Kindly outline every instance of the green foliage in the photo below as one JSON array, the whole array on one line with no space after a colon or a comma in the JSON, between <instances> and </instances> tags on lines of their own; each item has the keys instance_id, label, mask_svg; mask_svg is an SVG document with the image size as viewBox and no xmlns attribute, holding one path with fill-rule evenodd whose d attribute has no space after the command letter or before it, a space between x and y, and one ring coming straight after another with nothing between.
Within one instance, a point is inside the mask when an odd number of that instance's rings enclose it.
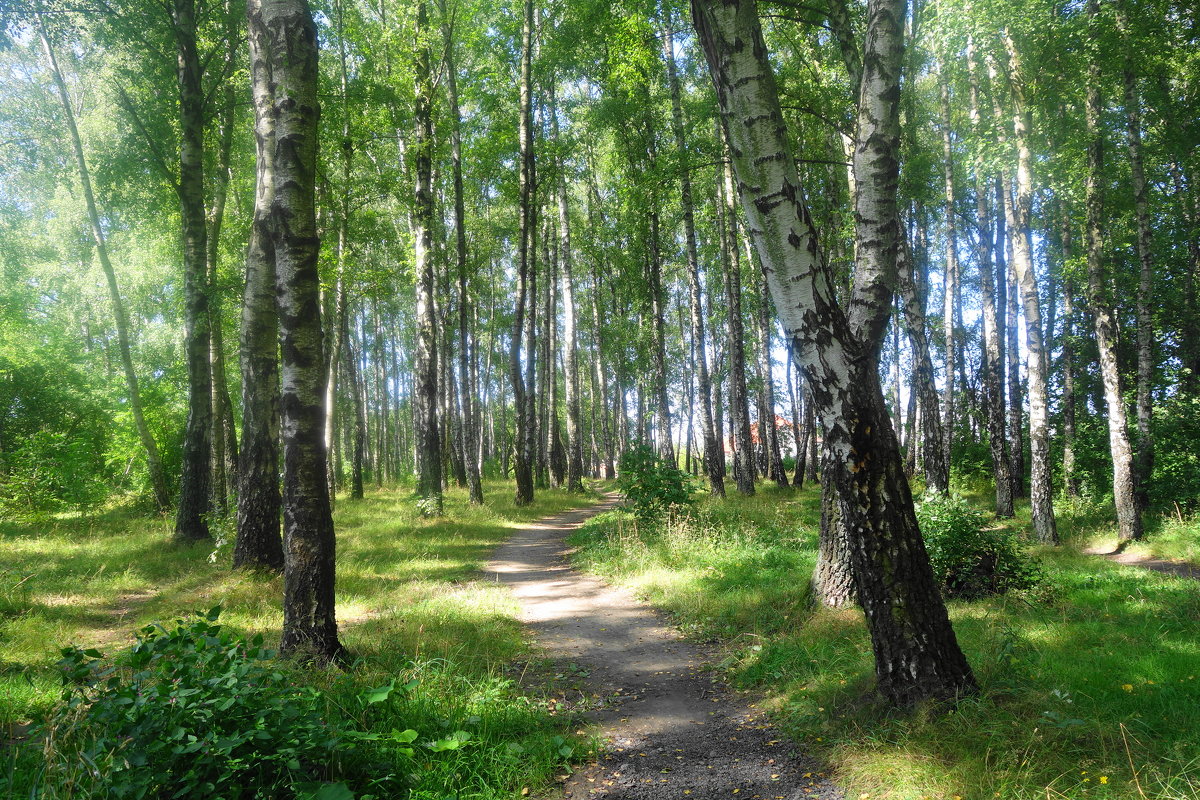
<instances>
[{"instance_id":1,"label":"green foliage","mask_svg":"<svg viewBox=\"0 0 1200 800\"><path fill-rule=\"evenodd\" d=\"M646 445L640 444L630 448L623 456L620 463L618 484L639 519L647 520L659 517L673 507L691 505L692 478L683 471L665 461Z\"/></svg>"},{"instance_id":2,"label":"green foliage","mask_svg":"<svg viewBox=\"0 0 1200 800\"><path fill-rule=\"evenodd\" d=\"M94 768L95 793L115 798L206 797L288 798L298 796L301 789L334 768L351 743L323 719L323 699L318 691L296 687L294 677L272 662L273 652L264 648L261 634L249 640L234 635L217 624L219 607L188 622L178 619L172 627L151 624L139 632L136 646L107 663L98 650L63 649L64 702L47 723L48 740L54 741L46 776L52 779L78 758Z\"/></svg>"},{"instance_id":3,"label":"green foliage","mask_svg":"<svg viewBox=\"0 0 1200 800\"><path fill-rule=\"evenodd\" d=\"M1200 505L1200 398L1175 395L1158 404L1155 410L1153 433L1155 438L1156 452L1153 477L1149 490L1152 504L1170 509L1175 502L1185 509L1194 509Z\"/></svg>"},{"instance_id":4,"label":"green foliage","mask_svg":"<svg viewBox=\"0 0 1200 800\"><path fill-rule=\"evenodd\" d=\"M935 497L922 502L917 509L918 519L934 573L945 595L952 598L971 599L1031 588L1041 579L1041 569L1024 550L1013 531L1007 528L984 528L985 515L958 498Z\"/></svg>"},{"instance_id":5,"label":"green foliage","mask_svg":"<svg viewBox=\"0 0 1200 800\"><path fill-rule=\"evenodd\" d=\"M29 338L12 331L0 333L0 518L24 518L66 509L92 506L104 500L111 472L104 460L112 429L97 395L99 389L60 353L33 349Z\"/></svg>"}]
</instances>

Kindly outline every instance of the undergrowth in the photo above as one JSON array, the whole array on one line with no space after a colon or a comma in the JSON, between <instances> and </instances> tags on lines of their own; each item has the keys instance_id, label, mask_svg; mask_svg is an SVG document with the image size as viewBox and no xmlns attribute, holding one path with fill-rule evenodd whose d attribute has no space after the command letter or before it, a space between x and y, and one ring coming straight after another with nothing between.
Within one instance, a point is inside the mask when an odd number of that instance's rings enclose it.
<instances>
[{"instance_id":1,"label":"undergrowth","mask_svg":"<svg viewBox=\"0 0 1200 800\"><path fill-rule=\"evenodd\" d=\"M756 497L701 502L695 511L649 527L620 512L594 518L576 537L578 564L635 587L695 636L723 641L724 667L739 685L762 692L777 721L794 739L832 764L849 797L1030 800L1101 798L1105 800L1183 800L1200 796L1200 731L1192 721L1200 699L1200 584L1088 557L1070 548L1033 548L1041 564L1043 590L949 603L956 631L983 689L953 708L930 706L903 713L890 711L873 697L873 664L861 612L809 609L806 583L816 556L818 490L797 492L761 486ZM1026 506L1013 526L1023 536L1029 516Z\"/></svg>"},{"instance_id":2,"label":"undergrowth","mask_svg":"<svg viewBox=\"0 0 1200 800\"><path fill-rule=\"evenodd\" d=\"M509 593L476 575L493 548L509 536L513 525L587 502L562 492L540 492L535 506L515 508L509 484L488 484L488 506L469 507L464 493L450 490L442 518L424 518L409 492L381 490L360 501L341 500L337 506L339 628L354 662L341 669L297 669L269 657L281 624L282 579L232 571L228 547L172 545L167 522L118 513L57 519L51 524L0 525L6 558L0 585L0 797L72 798L138 796L136 781L124 795L95 775L119 776L72 753L116 753L108 766L151 757L125 747L96 749L97 737L125 743L120 712L98 727L95 719L82 728L104 685L70 690L65 704L60 686L63 666L76 675L108 670L103 682L118 678L109 706L117 711L145 700L149 687L168 707L180 703L179 684L162 682L133 661L137 648L170 650L160 677L185 672L181 652L206 663L195 670L198 691L245 725L207 739L193 731L176 740L178 723L166 730L167 749L199 746L223 774L254 766L242 752L268 726L272 706L296 714L301 733L319 731L337 742L321 761L297 753L278 764L271 777L221 782L212 775L201 776L178 797L286 797L493 800L539 791L590 748L546 693L521 687L508 666L530 652ZM214 605L222 606L219 631L144 626ZM189 785L161 765L156 774L172 774L171 791L148 788L142 797L170 797ZM135 718L136 725L167 725L169 714ZM197 637L215 641L210 650L193 646ZM190 625L213 627L216 621L200 619ZM62 645L74 644L63 664ZM209 660L203 653L238 656ZM141 628L142 645L130 639Z\"/></svg>"}]
</instances>

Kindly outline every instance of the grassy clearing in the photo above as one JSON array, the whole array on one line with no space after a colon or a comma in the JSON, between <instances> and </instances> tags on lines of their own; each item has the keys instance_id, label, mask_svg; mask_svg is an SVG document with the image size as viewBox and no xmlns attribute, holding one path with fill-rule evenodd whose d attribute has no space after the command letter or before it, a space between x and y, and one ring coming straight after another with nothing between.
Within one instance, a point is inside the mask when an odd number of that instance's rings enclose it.
<instances>
[{"instance_id":1,"label":"grassy clearing","mask_svg":"<svg viewBox=\"0 0 1200 800\"><path fill-rule=\"evenodd\" d=\"M529 656L528 643L508 593L476 576L492 549L510 535L512 526L590 501L556 491L539 492L535 505L515 509L510 486L498 482L487 486L487 507L469 507L464 492L448 492L445 517L427 520L418 514L413 497L403 490L378 491L359 501L340 500L335 516L338 533L338 616L343 641L357 662L348 673L309 671L303 677L367 730L414 729L432 740L461 729L471 731L474 745L428 759L411 778L412 798L440 798L453 791L463 798L511 797L544 782L565 763L575 745L567 720L560 719L542 698L525 695L505 668L516 658ZM111 650L130 644L135 628L220 604L225 627L277 640L281 622L282 579L236 572L229 568L231 544L183 546L170 543L170 523L115 513L38 525L0 524L0 545L6 555L0 573L0 733L5 739L27 721L43 717L59 700L58 649L68 643ZM392 681L414 688L368 708L360 702L363 690Z\"/></svg>"},{"instance_id":2,"label":"grassy clearing","mask_svg":"<svg viewBox=\"0 0 1200 800\"><path fill-rule=\"evenodd\" d=\"M763 487L757 497L701 502L692 516L639 530L629 517L614 513L591 520L576 537L581 565L636 587L654 603L670 611L693 636L721 639L727 646L725 666L742 686L759 690L783 728L833 764L850 797L1001 799L1091 798L1177 800L1200 796L1200 731L1193 720L1200 703L1200 584L1084 556L1071 547L1037 550L1048 576L1043 588L1024 595L950 604L956 630L985 690L950 711L930 707L908 714L890 713L869 701L873 665L860 611L810 611L806 583L815 559L818 495L815 489L798 493ZM1063 520L1067 532L1083 531L1089 521L1072 516Z\"/></svg>"}]
</instances>

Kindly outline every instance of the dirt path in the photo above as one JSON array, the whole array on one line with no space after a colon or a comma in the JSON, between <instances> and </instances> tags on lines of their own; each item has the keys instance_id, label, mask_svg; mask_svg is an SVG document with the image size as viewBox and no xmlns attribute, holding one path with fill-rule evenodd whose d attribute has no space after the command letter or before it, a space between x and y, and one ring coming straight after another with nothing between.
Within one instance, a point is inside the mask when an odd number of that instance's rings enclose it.
<instances>
[{"instance_id":1,"label":"dirt path","mask_svg":"<svg viewBox=\"0 0 1200 800\"><path fill-rule=\"evenodd\" d=\"M615 496L602 504L553 516L524 526L498 550L488 568L489 575L510 586L522 605L523 615L546 654L583 679L585 690L603 702L587 715L597 723L606 746L601 759L576 773L563 786L562 797L634 800L734 798L738 800L792 800L798 798L842 798L841 792L745 699L729 691L704 665L710 653L682 639L663 619L629 593L569 568L564 537L590 516L615 506Z\"/></svg>"},{"instance_id":2,"label":"dirt path","mask_svg":"<svg viewBox=\"0 0 1200 800\"><path fill-rule=\"evenodd\" d=\"M1085 550L1086 553L1102 557L1119 564L1135 566L1164 574L1196 580L1200 580L1200 567L1188 563L1163 560L1133 553L1107 550L1103 547L1093 547Z\"/></svg>"}]
</instances>

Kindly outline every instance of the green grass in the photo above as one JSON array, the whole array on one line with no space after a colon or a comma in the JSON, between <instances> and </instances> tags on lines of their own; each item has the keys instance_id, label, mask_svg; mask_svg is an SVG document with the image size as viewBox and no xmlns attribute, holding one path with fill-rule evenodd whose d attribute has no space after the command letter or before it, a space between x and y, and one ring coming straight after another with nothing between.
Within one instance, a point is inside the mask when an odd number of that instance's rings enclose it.
<instances>
[{"instance_id":1,"label":"green grass","mask_svg":"<svg viewBox=\"0 0 1200 800\"><path fill-rule=\"evenodd\" d=\"M673 615L691 634L724 642L725 666L741 686L758 690L784 730L831 764L850 797L977 799L1094 798L1171 800L1200 797L1200 730L1193 721L1200 702L1200 583L1115 565L1068 548L1036 550L1048 575L1043 589L1024 595L950 604L958 635L984 690L951 710L931 706L907 713L892 712L872 701L873 665L860 611L810 611L806 582L815 558L818 491L790 492L761 486L757 497L701 502L692 519L671 520L640 531L629 518L610 514L589 523L577 536L580 564L632 586ZM1065 533L1081 536L1087 520L1063 519Z\"/></svg>"},{"instance_id":2,"label":"green grass","mask_svg":"<svg viewBox=\"0 0 1200 800\"><path fill-rule=\"evenodd\" d=\"M463 798L514 797L525 787L542 785L564 766L575 742L569 720L557 716L545 697L523 691L507 665L530 656L529 643L507 591L477 576L493 548L507 538L516 524L592 501L557 491L541 491L531 507L514 508L509 484L487 484L487 506L469 507L464 491L449 490L443 518L423 519L407 490L380 490L359 501L340 499L335 515L338 538L337 613L342 640L356 662L344 675L335 670L306 672L305 678L369 729L412 728L431 738L465 728L477 736L477 746L437 755L412 780L412 798L440 798L453 791ZM111 651L131 643L135 628L220 604L224 625L246 634L261 632L277 642L281 622L282 579L233 571L229 565L232 543L182 546L170 542L170 522L113 512L98 516L59 519L47 524L0 523L0 547L6 555L0 574L0 735L5 739L29 721L43 717L59 700L59 680L55 666L61 646L72 643ZM393 680L417 688L388 702L357 710L363 689Z\"/></svg>"},{"instance_id":3,"label":"green grass","mask_svg":"<svg viewBox=\"0 0 1200 800\"><path fill-rule=\"evenodd\" d=\"M1186 513L1180 509L1170 508L1158 513L1151 513L1144 516L1145 531L1143 540L1127 544L1123 551L1144 557L1200 565L1200 515ZM1081 545L1104 551L1114 550L1119 543L1111 503L1081 501L1065 503L1068 536Z\"/></svg>"}]
</instances>

